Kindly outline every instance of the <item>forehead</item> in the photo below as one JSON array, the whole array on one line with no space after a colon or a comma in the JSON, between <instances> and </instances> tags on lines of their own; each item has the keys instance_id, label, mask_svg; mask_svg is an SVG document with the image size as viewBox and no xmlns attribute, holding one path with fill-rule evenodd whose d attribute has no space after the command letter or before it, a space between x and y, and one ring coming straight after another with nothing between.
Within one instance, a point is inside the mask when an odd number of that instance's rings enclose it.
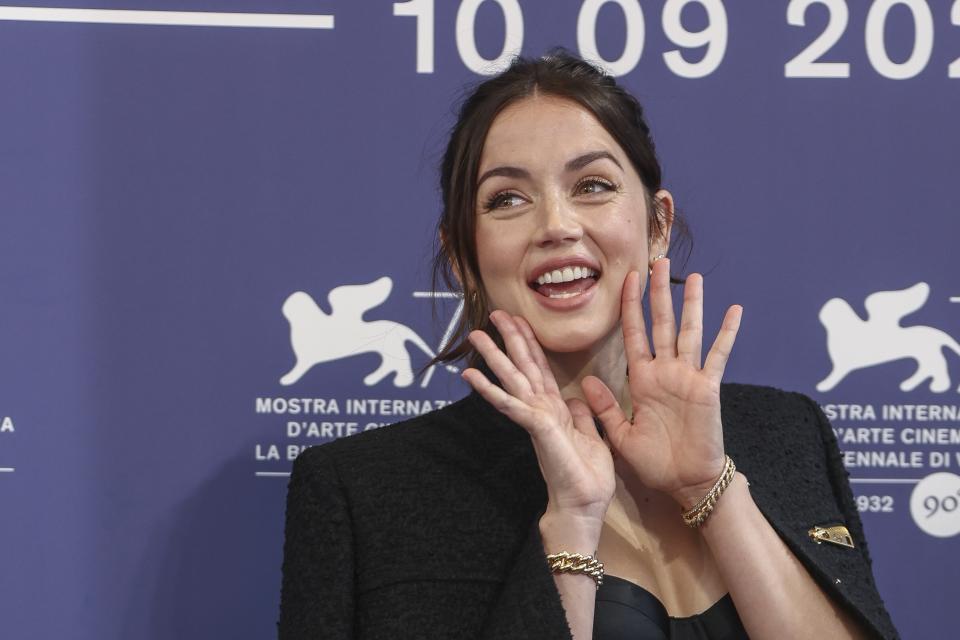
<instances>
[{"instance_id":1,"label":"forehead","mask_svg":"<svg viewBox=\"0 0 960 640\"><path fill-rule=\"evenodd\" d=\"M569 159L588 151L606 150L619 160L622 166L627 166L627 159L621 148L591 112L574 101L547 95L534 95L510 105L495 118L488 132L480 160L480 173L494 166L506 164L527 167L545 166L552 164L561 165Z\"/></svg>"}]
</instances>

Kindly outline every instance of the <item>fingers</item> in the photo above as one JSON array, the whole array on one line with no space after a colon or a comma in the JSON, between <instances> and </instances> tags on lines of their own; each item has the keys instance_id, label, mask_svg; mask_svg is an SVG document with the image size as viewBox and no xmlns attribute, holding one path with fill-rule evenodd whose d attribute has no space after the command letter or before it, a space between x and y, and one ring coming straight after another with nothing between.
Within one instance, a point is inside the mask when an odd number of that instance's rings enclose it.
<instances>
[{"instance_id":1,"label":"fingers","mask_svg":"<svg viewBox=\"0 0 960 640\"><path fill-rule=\"evenodd\" d=\"M535 361L526 339L516 318L503 311L498 310L491 313L491 319L503 338L508 355L513 362L526 377L535 392L543 391L543 381L541 369Z\"/></svg>"},{"instance_id":2,"label":"fingers","mask_svg":"<svg viewBox=\"0 0 960 640\"><path fill-rule=\"evenodd\" d=\"M489 403L496 409L521 426L527 423L524 419L528 411L525 405L503 389L489 381L483 373L474 368L467 368L461 374L462 378Z\"/></svg>"},{"instance_id":3,"label":"fingers","mask_svg":"<svg viewBox=\"0 0 960 640\"><path fill-rule=\"evenodd\" d=\"M677 353L675 321L669 279L669 259L663 258L653 263L650 279L650 307L653 343L656 356L676 357Z\"/></svg>"},{"instance_id":4,"label":"fingers","mask_svg":"<svg viewBox=\"0 0 960 640\"><path fill-rule=\"evenodd\" d=\"M489 335L482 331L472 331L467 338L509 393L515 396L525 397L534 392L527 376L523 374L505 353L500 349Z\"/></svg>"},{"instance_id":5,"label":"fingers","mask_svg":"<svg viewBox=\"0 0 960 640\"><path fill-rule=\"evenodd\" d=\"M621 322L626 354L629 363L643 362L652 359L646 334L646 329L642 312L640 276L639 272L630 272L625 279L621 299Z\"/></svg>"},{"instance_id":6,"label":"fingers","mask_svg":"<svg viewBox=\"0 0 960 640\"><path fill-rule=\"evenodd\" d=\"M703 371L717 384L721 381L724 370L735 342L740 325L743 308L739 305L733 305L726 311L721 327L704 363Z\"/></svg>"},{"instance_id":7,"label":"fingers","mask_svg":"<svg viewBox=\"0 0 960 640\"><path fill-rule=\"evenodd\" d=\"M543 391L543 377L540 368L534 360L527 342L515 318L503 311L497 310L492 313L490 318L503 339L508 357L515 367L527 380L529 387L535 394Z\"/></svg>"},{"instance_id":8,"label":"fingers","mask_svg":"<svg viewBox=\"0 0 960 640\"><path fill-rule=\"evenodd\" d=\"M614 395L600 379L594 376L586 376L580 384L590 408L600 419L609 440L616 450L622 437L624 428L630 425Z\"/></svg>"},{"instance_id":9,"label":"fingers","mask_svg":"<svg viewBox=\"0 0 960 640\"><path fill-rule=\"evenodd\" d=\"M703 279L700 274L694 273L687 277L684 289L684 299L677 345L678 357L696 368L700 369L703 328Z\"/></svg>"},{"instance_id":10,"label":"fingers","mask_svg":"<svg viewBox=\"0 0 960 640\"><path fill-rule=\"evenodd\" d=\"M514 316L514 320L526 342L529 351L535 364L540 370L542 380L543 390L549 393L555 393L559 394L559 388L545 355L528 322L520 316Z\"/></svg>"}]
</instances>

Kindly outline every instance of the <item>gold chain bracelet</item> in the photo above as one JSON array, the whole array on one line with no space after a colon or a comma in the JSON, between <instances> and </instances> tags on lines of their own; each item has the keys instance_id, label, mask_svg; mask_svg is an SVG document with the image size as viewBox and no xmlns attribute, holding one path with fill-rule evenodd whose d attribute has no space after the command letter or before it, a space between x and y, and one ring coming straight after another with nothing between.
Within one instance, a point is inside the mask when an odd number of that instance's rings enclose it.
<instances>
[{"instance_id":1,"label":"gold chain bracelet","mask_svg":"<svg viewBox=\"0 0 960 640\"><path fill-rule=\"evenodd\" d=\"M736 466L730 457L726 455L724 468L719 478L707 494L691 508L685 511L681 509L682 517L685 524L694 528L700 527L713 510L720 497L732 481L736 470Z\"/></svg>"},{"instance_id":2,"label":"gold chain bracelet","mask_svg":"<svg viewBox=\"0 0 960 640\"><path fill-rule=\"evenodd\" d=\"M592 577L595 581L598 589L603 582L604 568L602 562L590 555L586 555L563 551L556 554L551 554L546 556L552 573L580 573Z\"/></svg>"}]
</instances>

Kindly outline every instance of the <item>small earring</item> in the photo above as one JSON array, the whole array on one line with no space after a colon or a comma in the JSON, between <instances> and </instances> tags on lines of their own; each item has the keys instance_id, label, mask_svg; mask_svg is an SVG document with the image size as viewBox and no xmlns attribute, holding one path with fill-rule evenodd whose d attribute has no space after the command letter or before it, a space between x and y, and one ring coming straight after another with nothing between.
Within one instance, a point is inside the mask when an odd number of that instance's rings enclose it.
<instances>
[{"instance_id":1,"label":"small earring","mask_svg":"<svg viewBox=\"0 0 960 640\"><path fill-rule=\"evenodd\" d=\"M652 259L650 263L649 272L652 273L652 267L655 262L661 259L666 257L664 253L660 253Z\"/></svg>"}]
</instances>

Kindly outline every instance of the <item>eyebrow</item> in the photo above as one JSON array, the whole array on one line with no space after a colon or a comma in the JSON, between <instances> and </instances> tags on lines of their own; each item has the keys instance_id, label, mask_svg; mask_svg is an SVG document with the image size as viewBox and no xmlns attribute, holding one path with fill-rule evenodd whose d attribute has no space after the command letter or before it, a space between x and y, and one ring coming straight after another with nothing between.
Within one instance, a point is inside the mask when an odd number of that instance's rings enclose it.
<instances>
[{"instance_id":1,"label":"eyebrow","mask_svg":"<svg viewBox=\"0 0 960 640\"><path fill-rule=\"evenodd\" d=\"M610 153L604 150L600 150L585 153L570 160L564 165L564 170L567 172L579 171L590 164L600 159L607 159L611 161L619 168L623 170L622 166L616 158ZM522 168L511 166L499 166L484 172L480 177L477 183L477 189L486 180L491 177L499 176L522 179L530 178L530 173L526 170Z\"/></svg>"},{"instance_id":2,"label":"eyebrow","mask_svg":"<svg viewBox=\"0 0 960 640\"><path fill-rule=\"evenodd\" d=\"M595 161L601 159L608 159L614 163L619 168L623 171L623 168L614 156L610 153L604 150L599 150L586 153L571 160L565 164L565 171L570 172L577 171L585 167Z\"/></svg>"},{"instance_id":3,"label":"eyebrow","mask_svg":"<svg viewBox=\"0 0 960 640\"><path fill-rule=\"evenodd\" d=\"M488 178L496 176L501 176L515 178L530 178L530 173L526 170L518 167L508 166L500 166L489 170L482 174L477 183L477 188Z\"/></svg>"}]
</instances>

